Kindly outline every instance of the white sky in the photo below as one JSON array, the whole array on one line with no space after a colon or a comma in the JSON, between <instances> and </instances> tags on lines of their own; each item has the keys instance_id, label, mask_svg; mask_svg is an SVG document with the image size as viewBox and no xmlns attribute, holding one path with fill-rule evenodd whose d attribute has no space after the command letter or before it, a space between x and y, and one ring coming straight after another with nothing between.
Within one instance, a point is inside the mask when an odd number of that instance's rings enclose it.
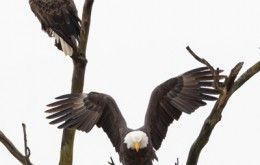
<instances>
[{"instance_id":1,"label":"white sky","mask_svg":"<svg viewBox=\"0 0 260 165\"><path fill-rule=\"evenodd\" d=\"M260 18L259 0L250 0L246 1L238 0L221 0L215 1L199 0L96 0L93 7L93 13L87 53L88 62L84 91L97 91L107 93L114 97L127 121L129 127L136 128L142 125L151 91L162 82L170 78L201 65L190 56L185 49L188 44L199 55L207 59L213 64L220 67L228 72L236 63L241 61L245 62L242 72L259 60L260 32ZM0 11L1 28L0 33L1 38L0 83L0 113L0 128L23 152L23 137L21 123L27 123L28 143L32 151L31 160L35 165L58 164L62 130L58 130L55 126L50 126L45 118L44 110L47 103L52 102L54 97L70 92L72 69L71 59L66 57L52 45L54 41L40 30L40 24L29 8L28 1L13 0L1 2ZM199 165L217 165L222 164L233 165L259 165L260 131L259 90L260 76L256 75L232 96L224 111L222 120L215 128L208 144L202 152L199 161ZM183 115L180 120L171 126L161 148L157 153L160 165L172 165L178 156L181 164L185 164L189 149L199 132L204 120L208 115L213 105L212 103L191 115ZM94 128L89 134L77 132L75 143L74 165L88 164L105 165L111 155L118 165L118 157L106 135L102 130ZM19 164L0 143L0 164L14 165ZM75 0L80 12L83 4L83 0Z\"/></svg>"}]
</instances>

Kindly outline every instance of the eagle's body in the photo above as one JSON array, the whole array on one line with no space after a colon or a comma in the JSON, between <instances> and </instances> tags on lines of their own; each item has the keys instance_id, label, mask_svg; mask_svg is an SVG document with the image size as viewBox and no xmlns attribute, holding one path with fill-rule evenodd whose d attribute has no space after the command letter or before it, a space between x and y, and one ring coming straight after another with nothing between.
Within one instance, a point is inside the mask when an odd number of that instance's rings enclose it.
<instances>
[{"instance_id":1,"label":"eagle's body","mask_svg":"<svg viewBox=\"0 0 260 165\"><path fill-rule=\"evenodd\" d=\"M105 94L93 92L86 94L69 94L58 97L59 101L58 101L47 106L53 107L46 112L55 113L46 118L52 119L56 119L49 123L54 124L63 122L58 128L72 128L88 132L96 125L101 128L106 132L117 152L123 165L152 165L152 160L157 159L155 151L159 149L163 140L166 136L168 127L174 120L178 120L182 113L183 112L190 114L198 108L207 104L202 100L216 100L216 97L210 95L219 93L213 87L213 76L208 67L202 67L187 72L177 77L168 80L156 87L152 92L145 118L144 124L139 130L133 130L127 127L126 123L116 103L112 97Z\"/></svg>"},{"instance_id":2,"label":"eagle's body","mask_svg":"<svg viewBox=\"0 0 260 165\"><path fill-rule=\"evenodd\" d=\"M158 160L152 145L152 144L148 142L150 141L148 137L147 145L141 149L137 152L136 151L134 148L130 149L127 146L127 142L121 143L120 151L122 152L119 152L120 161L121 161L123 165L152 165L152 161L155 159ZM128 133L134 133L137 131L141 131L147 135L147 138L149 133L150 132L145 131L142 127L141 129L135 130L130 130L130 128ZM122 139L127 136L127 134L122 136ZM141 137L143 136L138 136Z\"/></svg>"},{"instance_id":3,"label":"eagle's body","mask_svg":"<svg viewBox=\"0 0 260 165\"><path fill-rule=\"evenodd\" d=\"M80 20L78 16L77 10L73 0L29 0L29 3L33 12L39 20L41 24L42 28L42 30L46 32L50 37L54 37L55 39L55 45L58 49L62 50L65 54L65 55L69 55L71 56L76 49L80 33Z\"/></svg>"},{"instance_id":4,"label":"eagle's body","mask_svg":"<svg viewBox=\"0 0 260 165\"><path fill-rule=\"evenodd\" d=\"M119 153L120 158L120 162L121 161L123 165L153 165L152 161L155 159L157 160L156 158L155 151L150 149L152 148L152 146L148 146L148 147L143 149L138 152L137 152L134 150L130 150L123 146L123 151L120 155Z\"/></svg>"}]
</instances>

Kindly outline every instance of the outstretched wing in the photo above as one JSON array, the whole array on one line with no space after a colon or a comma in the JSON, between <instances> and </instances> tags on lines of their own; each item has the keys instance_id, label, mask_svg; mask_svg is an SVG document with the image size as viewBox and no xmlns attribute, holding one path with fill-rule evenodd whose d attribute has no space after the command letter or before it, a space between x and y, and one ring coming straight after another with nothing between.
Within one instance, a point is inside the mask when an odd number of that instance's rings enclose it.
<instances>
[{"instance_id":1,"label":"outstretched wing","mask_svg":"<svg viewBox=\"0 0 260 165\"><path fill-rule=\"evenodd\" d=\"M42 24L42 29L47 32L50 36L54 35L53 31L54 32L73 48L76 49L76 39L78 39L80 32L80 23L79 25L80 20L78 16L77 10L73 0L30 0L30 5L32 10ZM61 49L61 45L55 45L60 49Z\"/></svg>"},{"instance_id":2,"label":"outstretched wing","mask_svg":"<svg viewBox=\"0 0 260 165\"><path fill-rule=\"evenodd\" d=\"M157 87L153 91L150 100L148 108L145 119L145 127L150 131L151 135L151 140L154 148L157 150L160 148L162 141L165 137L167 132L168 126L172 123L174 119L178 120L182 113L183 112L190 114L200 107L206 105L205 100L212 101L218 99L212 95L219 94L216 90L212 88L213 84L213 76L209 68L205 67L201 67L187 72L177 77L168 80Z\"/></svg>"},{"instance_id":3,"label":"outstretched wing","mask_svg":"<svg viewBox=\"0 0 260 165\"><path fill-rule=\"evenodd\" d=\"M55 119L49 123L51 124L55 124L63 122L58 128L72 128L87 132L89 132L96 124L98 127L102 127L110 139L113 145L116 149L116 151L119 151L120 145L122 139L122 135L127 128L126 123L116 103L113 98L107 95L94 92L87 94L70 94L61 96L56 98L60 100L50 104L47 106L53 107L45 112L50 113L54 113L46 118L51 119Z\"/></svg>"}]
</instances>

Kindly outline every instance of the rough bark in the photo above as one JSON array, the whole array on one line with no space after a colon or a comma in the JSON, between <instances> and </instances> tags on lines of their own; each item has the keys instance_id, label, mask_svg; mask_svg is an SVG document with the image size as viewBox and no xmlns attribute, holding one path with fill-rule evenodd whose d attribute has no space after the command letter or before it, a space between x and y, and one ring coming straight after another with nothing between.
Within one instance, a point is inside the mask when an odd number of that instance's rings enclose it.
<instances>
[{"instance_id":1,"label":"rough bark","mask_svg":"<svg viewBox=\"0 0 260 165\"><path fill-rule=\"evenodd\" d=\"M93 2L93 0L85 0L85 2L83 10L81 26L81 31L78 49L77 52L74 53L72 57L73 63L73 71L72 80L71 93L82 93L84 85L85 70L87 62L86 55L86 50L89 32L90 23L91 17L91 13ZM60 154L60 158L59 165L72 165L73 159L73 147L75 134L75 130L71 129L64 129L63 131L61 147Z\"/></svg>"},{"instance_id":2,"label":"rough bark","mask_svg":"<svg viewBox=\"0 0 260 165\"><path fill-rule=\"evenodd\" d=\"M238 63L231 71L229 75L226 79L223 86L217 86L217 87L220 92L221 93L212 110L210 114L205 121L200 132L198 137L197 138L194 142L190 149L188 157L186 164L189 165L197 165L200 154L203 148L208 142L211 134L213 130L217 123L221 120L222 114L223 111L228 101L232 94L248 80L253 76L260 71L260 61L259 61L245 72L236 80L236 78L239 72L243 65L243 62ZM187 50L200 62L207 65L211 65L205 60L200 58L188 47L187 46ZM217 73L217 71L213 69L213 72Z\"/></svg>"}]
</instances>

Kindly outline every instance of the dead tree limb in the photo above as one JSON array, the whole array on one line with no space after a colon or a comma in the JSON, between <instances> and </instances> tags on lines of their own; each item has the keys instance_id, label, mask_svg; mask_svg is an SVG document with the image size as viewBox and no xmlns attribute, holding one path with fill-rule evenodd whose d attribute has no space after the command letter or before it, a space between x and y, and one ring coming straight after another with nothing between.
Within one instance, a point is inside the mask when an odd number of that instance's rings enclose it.
<instances>
[{"instance_id":1,"label":"dead tree limb","mask_svg":"<svg viewBox=\"0 0 260 165\"><path fill-rule=\"evenodd\" d=\"M109 165L115 165L114 161L114 162L112 157L110 157L110 161L108 161L108 163ZM110 162L111 161L111 162Z\"/></svg>"},{"instance_id":2,"label":"dead tree limb","mask_svg":"<svg viewBox=\"0 0 260 165\"><path fill-rule=\"evenodd\" d=\"M259 60L256 64L251 67L245 72L241 75L235 83L232 89L232 93L233 93L239 88L248 80L257 73L259 72L260 68L260 62Z\"/></svg>"},{"instance_id":3,"label":"dead tree limb","mask_svg":"<svg viewBox=\"0 0 260 165\"><path fill-rule=\"evenodd\" d=\"M179 165L179 158L177 158L177 160L175 164L175 165Z\"/></svg>"},{"instance_id":4,"label":"dead tree limb","mask_svg":"<svg viewBox=\"0 0 260 165\"><path fill-rule=\"evenodd\" d=\"M23 122L22 125L23 129L24 141L24 153L27 161L28 160L29 162L29 158L31 154L31 151L29 147L28 148L27 139L26 126Z\"/></svg>"},{"instance_id":5,"label":"dead tree limb","mask_svg":"<svg viewBox=\"0 0 260 165\"><path fill-rule=\"evenodd\" d=\"M222 112L232 94L248 80L258 72L260 71L260 61L251 67L244 73L235 81L239 72L243 65L243 62L238 63L231 71L229 75L226 79L223 86L218 89L222 91L212 110L210 114L206 120L205 121L203 125L199 135L191 147L189 153L186 165L197 165L200 153L203 148L207 143L213 130L217 123L221 120L222 114ZM202 59L195 54L188 46L187 49L195 59L204 64L209 65L210 65L206 60ZM217 72L214 68L212 72Z\"/></svg>"},{"instance_id":6,"label":"dead tree limb","mask_svg":"<svg viewBox=\"0 0 260 165\"><path fill-rule=\"evenodd\" d=\"M14 145L4 134L1 130L0 133L0 141L7 149L21 164L26 165L32 165L32 163L31 163L29 158L30 156L30 150L28 146L27 145L27 138L25 124L22 124L23 128L24 137L25 151L25 155L22 154Z\"/></svg>"},{"instance_id":7,"label":"dead tree limb","mask_svg":"<svg viewBox=\"0 0 260 165\"><path fill-rule=\"evenodd\" d=\"M72 57L73 63L73 71L72 80L71 93L82 93L84 85L84 80L86 64L87 64L86 54L86 50L89 32L90 23L92 6L94 1L92 0L85 0L85 3L83 9L82 19L81 26L81 30L78 49L76 53L75 51ZM75 130L71 129L64 129L63 131L61 147L60 154L60 158L59 165L72 165L73 159L73 146L75 134Z\"/></svg>"}]
</instances>

